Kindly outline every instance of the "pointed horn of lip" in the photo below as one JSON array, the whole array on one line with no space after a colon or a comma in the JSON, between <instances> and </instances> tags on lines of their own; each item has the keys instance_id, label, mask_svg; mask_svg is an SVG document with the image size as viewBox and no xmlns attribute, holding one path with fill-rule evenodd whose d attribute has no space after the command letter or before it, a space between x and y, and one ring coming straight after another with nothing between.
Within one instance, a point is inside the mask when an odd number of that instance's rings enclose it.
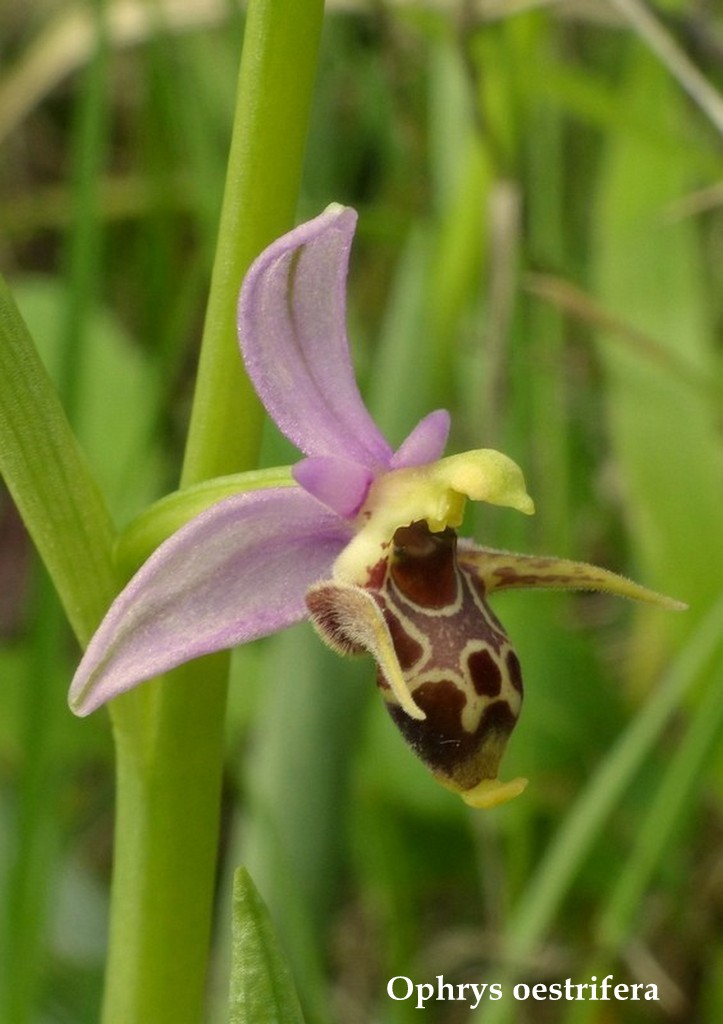
<instances>
[{"instance_id":1,"label":"pointed horn of lip","mask_svg":"<svg viewBox=\"0 0 723 1024\"><path fill-rule=\"evenodd\" d=\"M688 608L687 604L647 588L611 571L586 563L561 558L521 554L480 547L468 542L460 542L458 553L459 561L482 579L488 593L500 590L522 588L554 589L604 592L658 606L672 611L682 611Z\"/></svg>"}]
</instances>

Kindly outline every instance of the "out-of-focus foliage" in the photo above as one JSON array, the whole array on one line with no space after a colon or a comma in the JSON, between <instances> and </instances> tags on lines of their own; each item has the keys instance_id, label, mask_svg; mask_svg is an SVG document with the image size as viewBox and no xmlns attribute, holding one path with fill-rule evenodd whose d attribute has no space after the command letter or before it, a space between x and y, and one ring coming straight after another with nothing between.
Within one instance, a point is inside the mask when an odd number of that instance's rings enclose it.
<instances>
[{"instance_id":1,"label":"out-of-focus foliage","mask_svg":"<svg viewBox=\"0 0 723 1024\"><path fill-rule=\"evenodd\" d=\"M350 327L365 395L394 443L427 410L444 404L454 412L454 448L498 446L523 466L539 512L532 523L499 509L474 514L467 527L484 544L594 560L690 603L684 615L626 607L599 596L505 595L496 604L524 664L526 704L503 767L532 780L523 797L493 812L470 812L429 778L399 742L375 695L371 663L338 661L304 627L236 654L229 721L226 820L208 1020L227 1020L232 872L243 861L265 899L293 969L307 1024L402 1024L419 1016L413 1002L388 998L386 981L399 974L419 983L501 982L507 997L476 1010L480 1022L719 1021L723 1016L723 779L721 364L723 23L712 7L688 2L656 4L641 24L638 0L582 4L329 3L300 220L335 199L361 212L350 283ZM68 4L6 5L0 15L0 261L120 525L176 485L224 172L244 14L230 4L138 2L81 8ZM106 717L75 721L64 704L76 651L6 493L0 494L0 1018L14 1024L96 1021L102 970L112 814L112 755ZM658 984L658 1003L514 1001L513 982L583 981L610 973L619 981ZM424 1019L445 1024L473 1018L463 1001L430 1001ZM293 458L285 441L268 430L265 465Z\"/></svg>"}]
</instances>

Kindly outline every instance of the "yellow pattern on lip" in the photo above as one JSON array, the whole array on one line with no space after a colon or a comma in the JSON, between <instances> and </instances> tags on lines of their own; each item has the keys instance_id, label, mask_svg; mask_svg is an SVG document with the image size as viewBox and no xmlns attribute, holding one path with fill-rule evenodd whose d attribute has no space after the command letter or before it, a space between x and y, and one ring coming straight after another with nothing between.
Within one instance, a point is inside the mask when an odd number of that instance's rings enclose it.
<instances>
[{"instance_id":1,"label":"yellow pattern on lip","mask_svg":"<svg viewBox=\"0 0 723 1024\"><path fill-rule=\"evenodd\" d=\"M390 471L378 477L371 485L368 496L357 517L358 533L335 561L333 577L342 582L364 584L369 570L383 554L397 529L418 521L425 521L432 532L439 532L448 527L458 528L461 524L467 499L482 501L514 508L526 514L534 513L534 505L526 490L522 472L515 462L503 454L492 449L479 449L444 458L434 463Z\"/></svg>"}]
</instances>

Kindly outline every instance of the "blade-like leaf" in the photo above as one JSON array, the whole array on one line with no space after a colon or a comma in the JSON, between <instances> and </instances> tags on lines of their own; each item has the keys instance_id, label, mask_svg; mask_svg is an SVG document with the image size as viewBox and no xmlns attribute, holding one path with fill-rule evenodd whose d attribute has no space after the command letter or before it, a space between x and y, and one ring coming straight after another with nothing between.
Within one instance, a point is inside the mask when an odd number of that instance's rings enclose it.
<instances>
[{"instance_id":1,"label":"blade-like leaf","mask_svg":"<svg viewBox=\"0 0 723 1024\"><path fill-rule=\"evenodd\" d=\"M272 921L265 905L246 870L240 867L235 874L233 902L233 944L230 1001L229 1024L303 1024L303 1017L291 973L277 940Z\"/></svg>"},{"instance_id":2,"label":"blade-like leaf","mask_svg":"<svg viewBox=\"0 0 723 1024\"><path fill-rule=\"evenodd\" d=\"M0 470L53 581L77 638L86 643L113 596L116 588L111 555L115 532L103 499L65 415L62 406L5 282L0 278Z\"/></svg>"},{"instance_id":3,"label":"blade-like leaf","mask_svg":"<svg viewBox=\"0 0 723 1024\"><path fill-rule=\"evenodd\" d=\"M596 294L608 316L624 320L636 333L608 342L609 328L600 335L599 349L606 376L606 399L610 431L630 535L642 575L655 587L689 601L691 614L673 623L656 622L657 645L642 631L636 659L637 678L650 679L663 660L654 661L649 651L664 651L674 638L692 630L717 597L723 566L723 548L720 519L723 484L721 473L714 342L699 234L691 218L670 217L670 209L696 184L696 172L689 159L689 147L678 146L674 158L638 136L620 133L610 145L600 179L595 227L597 250L594 272ZM665 126L685 123L678 90L650 56L635 60L621 86L619 108L666 111ZM641 345L641 337L655 342Z\"/></svg>"}]
</instances>

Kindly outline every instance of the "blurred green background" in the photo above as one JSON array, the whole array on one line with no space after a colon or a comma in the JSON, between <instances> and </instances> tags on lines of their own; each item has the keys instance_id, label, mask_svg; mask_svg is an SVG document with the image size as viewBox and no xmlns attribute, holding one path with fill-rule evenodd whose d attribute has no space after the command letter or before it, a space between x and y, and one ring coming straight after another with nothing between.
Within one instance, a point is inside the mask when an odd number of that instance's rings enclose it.
<instances>
[{"instance_id":1,"label":"blurred green background","mask_svg":"<svg viewBox=\"0 0 723 1024\"><path fill-rule=\"evenodd\" d=\"M503 778L528 775L529 789L514 804L476 813L436 785L403 746L375 695L371 661L345 662L325 651L307 625L237 652L231 696L216 944L209 981L209 1024L226 1020L232 870L244 862L265 898L292 966L308 1024L381 1024L481 1022L716 1022L723 1019L723 488L721 480L723 247L723 17L705 2L443 2L329 2L299 220L335 201L351 204L361 213L350 278L349 325L363 393L395 445L425 412L442 405L453 411L452 450L498 446L523 466L538 512L532 522L502 510L471 510L466 530L483 544L594 561L690 603L685 615L633 607L608 597L523 593L504 595L494 604L521 655L527 700L503 766ZM121 0L80 4L34 0L0 9L0 262L120 525L177 484L225 170L244 10L225 0ZM102 980L113 818L113 751L106 712L79 722L65 707L77 649L5 490L0 496L0 1016L8 1024L91 1024L97 1020ZM657 984L659 1002L485 1001L474 1014L463 1001L391 1001L385 987L396 974L426 982L575 983L610 973L619 982ZM293 462L294 450L269 428L264 464Z\"/></svg>"}]
</instances>

